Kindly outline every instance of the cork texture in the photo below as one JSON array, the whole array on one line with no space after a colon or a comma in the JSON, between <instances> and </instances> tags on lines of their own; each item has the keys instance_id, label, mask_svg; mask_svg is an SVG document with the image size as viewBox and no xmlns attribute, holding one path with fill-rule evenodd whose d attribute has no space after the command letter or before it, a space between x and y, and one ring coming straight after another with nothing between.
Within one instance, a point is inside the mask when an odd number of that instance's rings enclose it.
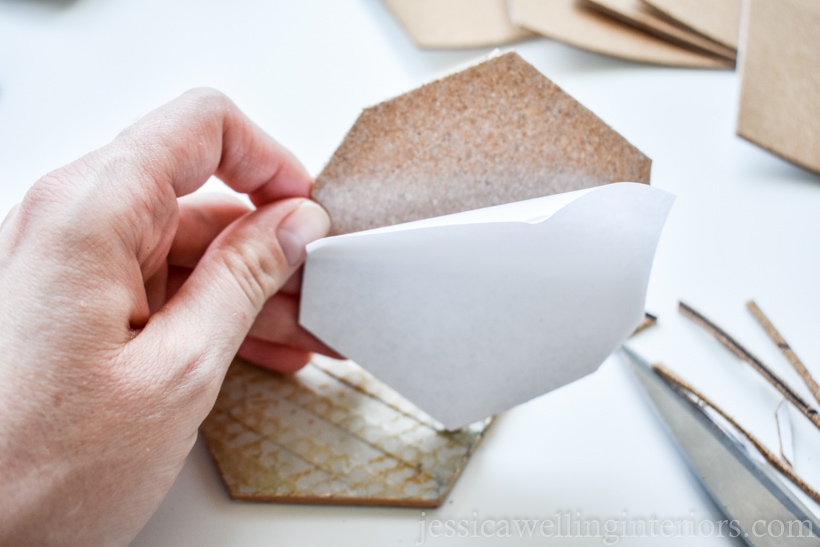
<instances>
[{"instance_id":1,"label":"cork texture","mask_svg":"<svg viewBox=\"0 0 820 547\"><path fill-rule=\"evenodd\" d=\"M312 196L328 210L336 235L622 181L649 183L651 160L515 53L507 53L364 111L315 182Z\"/></svg>"},{"instance_id":2,"label":"cork texture","mask_svg":"<svg viewBox=\"0 0 820 547\"><path fill-rule=\"evenodd\" d=\"M423 48L465 48L500 45L532 37L534 34L512 24L508 15L506 0L383 0L416 45Z\"/></svg>"},{"instance_id":3,"label":"cork texture","mask_svg":"<svg viewBox=\"0 0 820 547\"><path fill-rule=\"evenodd\" d=\"M776 2L753 0L749 4L748 24L743 59L741 91L737 130L739 135L804 168L820 173L820 67L820 4L815 0L783 0Z\"/></svg>"}]
</instances>

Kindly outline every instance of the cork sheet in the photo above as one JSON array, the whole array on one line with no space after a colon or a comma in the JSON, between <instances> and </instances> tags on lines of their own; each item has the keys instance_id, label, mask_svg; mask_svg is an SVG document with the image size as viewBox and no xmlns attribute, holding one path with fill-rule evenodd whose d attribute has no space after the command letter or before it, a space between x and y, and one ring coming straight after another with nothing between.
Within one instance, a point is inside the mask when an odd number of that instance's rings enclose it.
<instances>
[{"instance_id":1,"label":"cork sheet","mask_svg":"<svg viewBox=\"0 0 820 547\"><path fill-rule=\"evenodd\" d=\"M324 206L332 218L332 235L353 232L601 185L616 181L649 182L651 161L634 146L515 53L507 53L363 111L316 180L312 197Z\"/></svg>"}]
</instances>

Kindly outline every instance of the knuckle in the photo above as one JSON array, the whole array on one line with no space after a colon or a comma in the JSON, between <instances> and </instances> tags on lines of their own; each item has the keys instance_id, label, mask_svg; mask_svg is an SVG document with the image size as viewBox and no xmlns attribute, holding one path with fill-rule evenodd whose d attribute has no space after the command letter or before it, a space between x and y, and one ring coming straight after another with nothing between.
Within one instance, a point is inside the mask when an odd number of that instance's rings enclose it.
<instances>
[{"instance_id":1,"label":"knuckle","mask_svg":"<svg viewBox=\"0 0 820 547\"><path fill-rule=\"evenodd\" d=\"M265 301L279 289L285 277L286 269L284 257L258 240L236 242L224 248L220 254L222 265L228 273L229 277L236 282L249 301L253 302L257 307L261 308Z\"/></svg>"},{"instance_id":2,"label":"knuckle","mask_svg":"<svg viewBox=\"0 0 820 547\"><path fill-rule=\"evenodd\" d=\"M111 387L107 390L113 394L116 399L125 401L132 400L153 401L161 407L183 407L188 411L192 411L192 405L202 398L202 393L213 383L218 383L218 367L209 366L214 360L207 349L191 347L181 348L168 337L159 336L147 341L143 338L122 354L113 369L120 371L116 377L108 381ZM153 405L147 413L152 416L168 415L166 411L175 411L179 408L161 409ZM161 362L164 366L156 366Z\"/></svg>"},{"instance_id":3,"label":"knuckle","mask_svg":"<svg viewBox=\"0 0 820 547\"><path fill-rule=\"evenodd\" d=\"M77 212L90 197L89 192L84 192L81 187L84 179L90 176L86 160L82 159L46 174L31 186L18 207L17 218L18 225L23 228L33 223L41 226L45 224L53 228L62 229L71 224L72 219L77 216Z\"/></svg>"},{"instance_id":4,"label":"knuckle","mask_svg":"<svg viewBox=\"0 0 820 547\"><path fill-rule=\"evenodd\" d=\"M215 89L207 87L199 87L187 91L183 96L186 101L190 101L198 111L203 111L208 112L212 111L221 112L227 111L233 107L232 101L223 93Z\"/></svg>"},{"instance_id":5,"label":"knuckle","mask_svg":"<svg viewBox=\"0 0 820 547\"><path fill-rule=\"evenodd\" d=\"M85 261L98 262L125 248L134 250L141 265L159 248L165 248L173 236L178 210L173 189L146 176L137 181L128 162L133 160L114 146L104 153L94 153L46 175L34 184L19 207L15 222L19 234L46 240L53 254L72 264L85 264Z\"/></svg>"},{"instance_id":6,"label":"knuckle","mask_svg":"<svg viewBox=\"0 0 820 547\"><path fill-rule=\"evenodd\" d=\"M63 204L77 193L76 183L79 178L83 177L85 173L80 173L81 169L76 164L69 164L40 178L28 191L23 201L23 208L41 208L46 206Z\"/></svg>"}]
</instances>

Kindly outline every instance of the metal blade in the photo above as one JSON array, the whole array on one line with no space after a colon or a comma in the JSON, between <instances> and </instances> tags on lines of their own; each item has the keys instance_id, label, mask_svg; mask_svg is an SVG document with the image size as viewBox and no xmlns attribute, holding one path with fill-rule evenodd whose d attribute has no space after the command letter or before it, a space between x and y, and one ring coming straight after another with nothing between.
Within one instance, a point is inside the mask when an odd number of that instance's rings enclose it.
<instances>
[{"instance_id":1,"label":"metal blade","mask_svg":"<svg viewBox=\"0 0 820 547\"><path fill-rule=\"evenodd\" d=\"M701 483L729 520L744 532L739 536L750 545L759 547L820 545L820 523L806 507L785 487L771 468L757 463L732 439L725 434L705 415L697 404L671 387L639 356L627 347L622 347L621 352L650 401Z\"/></svg>"}]
</instances>

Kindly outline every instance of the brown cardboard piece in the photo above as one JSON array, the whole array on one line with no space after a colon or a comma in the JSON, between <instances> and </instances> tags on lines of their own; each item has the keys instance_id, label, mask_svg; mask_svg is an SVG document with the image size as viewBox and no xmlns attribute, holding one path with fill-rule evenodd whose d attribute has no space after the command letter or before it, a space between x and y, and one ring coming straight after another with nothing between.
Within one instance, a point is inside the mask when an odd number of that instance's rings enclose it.
<instances>
[{"instance_id":1,"label":"brown cardboard piece","mask_svg":"<svg viewBox=\"0 0 820 547\"><path fill-rule=\"evenodd\" d=\"M509 18L505 0L383 0L412 39L421 48L463 48L500 45L532 37L532 33L512 24Z\"/></svg>"},{"instance_id":2,"label":"brown cardboard piece","mask_svg":"<svg viewBox=\"0 0 820 547\"><path fill-rule=\"evenodd\" d=\"M674 20L713 40L730 48L737 49L740 23L740 17L743 0L641 0Z\"/></svg>"},{"instance_id":3,"label":"brown cardboard piece","mask_svg":"<svg viewBox=\"0 0 820 547\"><path fill-rule=\"evenodd\" d=\"M553 39L584 49L603 54L635 61L661 65L700 68L733 68L733 62L701 54L670 43L584 6L575 0L510 0L510 15L514 23Z\"/></svg>"},{"instance_id":4,"label":"brown cardboard piece","mask_svg":"<svg viewBox=\"0 0 820 547\"><path fill-rule=\"evenodd\" d=\"M364 111L315 182L312 196L330 212L333 234L352 232L590 187L617 181L649 182L651 160L515 53L507 53Z\"/></svg>"},{"instance_id":5,"label":"brown cardboard piece","mask_svg":"<svg viewBox=\"0 0 820 547\"><path fill-rule=\"evenodd\" d=\"M748 7L746 37L742 55L742 79L737 134L805 168L820 173L820 4L815 0L783 0L776 2L764 0L751 0Z\"/></svg>"},{"instance_id":6,"label":"brown cardboard piece","mask_svg":"<svg viewBox=\"0 0 820 547\"><path fill-rule=\"evenodd\" d=\"M585 4L627 24L650 33L679 46L704 54L717 56L731 61L735 60L736 50L715 42L699 34L671 22L667 19L659 16L657 10L650 7L641 0L585 0Z\"/></svg>"}]
</instances>

